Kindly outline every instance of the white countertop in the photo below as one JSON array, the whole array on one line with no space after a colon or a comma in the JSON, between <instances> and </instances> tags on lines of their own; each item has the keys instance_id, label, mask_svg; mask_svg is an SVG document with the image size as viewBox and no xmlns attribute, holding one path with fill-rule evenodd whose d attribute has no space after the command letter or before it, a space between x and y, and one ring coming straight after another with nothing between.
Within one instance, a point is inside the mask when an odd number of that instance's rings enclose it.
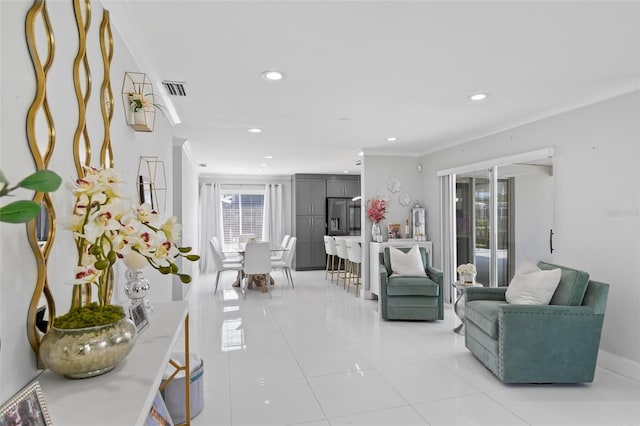
<instances>
[{"instance_id":1,"label":"white countertop","mask_svg":"<svg viewBox=\"0 0 640 426\"><path fill-rule=\"evenodd\" d=\"M85 379L67 379L48 370L43 371L37 378L41 386L49 413L53 424L63 426L86 426L143 425L147 417L177 339L180 335L189 306L188 301L158 303L154 305L154 312L149 318L149 327L139 336L131 353L113 370L103 375ZM184 352L183 344L178 344L177 351Z\"/></svg>"}]
</instances>

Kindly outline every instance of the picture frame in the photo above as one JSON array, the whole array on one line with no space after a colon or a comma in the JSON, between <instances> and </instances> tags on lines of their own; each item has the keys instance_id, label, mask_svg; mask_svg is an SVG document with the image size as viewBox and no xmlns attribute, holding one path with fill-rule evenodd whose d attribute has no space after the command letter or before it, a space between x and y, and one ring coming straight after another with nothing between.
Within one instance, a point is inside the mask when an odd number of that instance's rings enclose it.
<instances>
[{"instance_id":1,"label":"picture frame","mask_svg":"<svg viewBox=\"0 0 640 426\"><path fill-rule=\"evenodd\" d=\"M392 223L394 224L388 224L388 231L389 239L401 239L402 237L402 233L401 224L397 223Z\"/></svg>"},{"instance_id":2,"label":"picture frame","mask_svg":"<svg viewBox=\"0 0 640 426\"><path fill-rule=\"evenodd\" d=\"M52 424L46 405L43 393L38 381L34 381L21 390L15 395L0 407L0 426L7 426L17 424L23 425L46 426L51 426Z\"/></svg>"},{"instance_id":3,"label":"picture frame","mask_svg":"<svg viewBox=\"0 0 640 426\"><path fill-rule=\"evenodd\" d=\"M154 401L150 409L149 414L145 422L145 426L174 426L173 421L169 413L165 403L159 391L155 395Z\"/></svg>"},{"instance_id":4,"label":"picture frame","mask_svg":"<svg viewBox=\"0 0 640 426\"><path fill-rule=\"evenodd\" d=\"M133 322L135 324L138 335L142 333L149 325L147 313L144 301L144 299L141 299L137 302L132 304L129 308L129 317Z\"/></svg>"}]
</instances>

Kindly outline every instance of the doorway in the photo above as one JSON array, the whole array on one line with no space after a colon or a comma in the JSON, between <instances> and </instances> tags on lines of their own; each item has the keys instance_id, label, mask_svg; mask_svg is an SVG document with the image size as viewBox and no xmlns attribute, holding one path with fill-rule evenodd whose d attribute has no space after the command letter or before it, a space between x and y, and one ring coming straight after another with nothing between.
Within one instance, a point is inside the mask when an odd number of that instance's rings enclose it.
<instances>
[{"instance_id":1,"label":"doorway","mask_svg":"<svg viewBox=\"0 0 640 426\"><path fill-rule=\"evenodd\" d=\"M484 172L478 171L456 176L456 248L457 264L472 263L477 267L477 283L490 283L491 258L490 217L491 196L489 171ZM514 245L510 243L514 240L513 218L514 206L514 199L512 195L514 186L514 178L499 178L497 182L497 216L495 221L497 228L496 252L497 264L497 286L507 285L513 274Z\"/></svg>"},{"instance_id":2,"label":"doorway","mask_svg":"<svg viewBox=\"0 0 640 426\"><path fill-rule=\"evenodd\" d=\"M477 270L476 281L490 287L507 286L514 274L517 266L528 259L534 262L540 260L551 261L551 238L553 226L553 187L552 148L541 150L469 165L439 172L442 191L442 241L443 267L446 281L452 284L457 278L455 270L458 264L473 263Z\"/></svg>"}]
</instances>

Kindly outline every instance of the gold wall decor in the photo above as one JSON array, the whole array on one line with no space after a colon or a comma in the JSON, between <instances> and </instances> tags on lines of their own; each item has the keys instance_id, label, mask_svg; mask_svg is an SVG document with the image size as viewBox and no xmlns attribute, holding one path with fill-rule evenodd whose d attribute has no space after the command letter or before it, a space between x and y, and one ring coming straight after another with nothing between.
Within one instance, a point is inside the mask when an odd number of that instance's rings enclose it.
<instances>
[{"instance_id":1,"label":"gold wall decor","mask_svg":"<svg viewBox=\"0 0 640 426\"><path fill-rule=\"evenodd\" d=\"M73 141L73 150L74 160L78 177L83 177L84 173L83 166L90 164L91 156L90 141L88 137L86 126L86 108L91 92L91 77L89 65L86 56L86 38L91 20L91 8L89 0L74 0L73 3L78 32L78 49L73 66L73 80L79 112L78 121ZM84 91L82 86L84 81Z\"/></svg>"},{"instance_id":2,"label":"gold wall decor","mask_svg":"<svg viewBox=\"0 0 640 426\"><path fill-rule=\"evenodd\" d=\"M91 9L90 0L74 0L73 4L78 33L78 49L73 66L73 79L79 114L78 121L73 141L73 154L78 178L85 177L84 166L89 166L91 159L91 147L86 124L86 111L91 92L91 75L88 60L86 54L86 40L91 21ZM83 290L80 285L74 285L72 296L72 307L80 307L84 296L86 304L91 301L91 289L90 284L86 284ZM84 90L82 84L84 82Z\"/></svg>"},{"instance_id":3,"label":"gold wall decor","mask_svg":"<svg viewBox=\"0 0 640 426\"><path fill-rule=\"evenodd\" d=\"M100 155L101 168L113 168L114 164L110 135L110 125L113 117L114 111L113 93L110 78L110 67L113 56L113 38L110 23L110 18L109 11L103 9L103 17L100 29L100 44L103 62L103 80L100 93L101 99L100 103L104 126L104 137Z\"/></svg>"},{"instance_id":4,"label":"gold wall decor","mask_svg":"<svg viewBox=\"0 0 640 426\"><path fill-rule=\"evenodd\" d=\"M167 184L164 161L155 156L141 156L139 162L137 187L138 191L139 201L141 204L146 202L151 205L153 209L159 213L165 212L166 207L166 196Z\"/></svg>"},{"instance_id":5,"label":"gold wall decor","mask_svg":"<svg viewBox=\"0 0 640 426\"><path fill-rule=\"evenodd\" d=\"M122 87L122 95L124 111L127 124L137 131L146 132L153 132L155 124L156 109L157 105L154 102L153 84L145 73L137 72L125 72Z\"/></svg>"},{"instance_id":6,"label":"gold wall decor","mask_svg":"<svg viewBox=\"0 0 640 426\"><path fill-rule=\"evenodd\" d=\"M47 97L47 82L48 74L54 58L55 50L55 42L45 0L35 0L26 17L25 26L28 48L36 76L36 93L27 114L26 127L28 144L37 170L47 169L55 146L56 132ZM47 274L47 263L55 237L55 210L48 193L36 192L32 200L41 203L41 216L36 220L28 221L27 226L27 237L35 259L37 268L37 276L34 290L27 315L27 333L29 342L37 357L37 368L44 368L41 359L38 357L41 335L37 328L36 319L43 295L50 319L55 316L55 305L49 285ZM47 134L45 138L39 138L36 128L46 128ZM38 41L45 45L47 52L38 52ZM45 232L42 237L35 227L38 221ZM36 33L38 29L44 34L44 39L37 40ZM44 120L45 125L40 127L36 125L39 120Z\"/></svg>"}]
</instances>

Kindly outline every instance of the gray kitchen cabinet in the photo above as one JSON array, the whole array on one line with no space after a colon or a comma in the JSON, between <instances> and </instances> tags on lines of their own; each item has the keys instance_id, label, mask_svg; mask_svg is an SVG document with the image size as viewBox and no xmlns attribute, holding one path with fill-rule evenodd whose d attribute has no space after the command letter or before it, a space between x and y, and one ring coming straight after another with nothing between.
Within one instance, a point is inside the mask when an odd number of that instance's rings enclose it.
<instances>
[{"instance_id":1,"label":"gray kitchen cabinet","mask_svg":"<svg viewBox=\"0 0 640 426\"><path fill-rule=\"evenodd\" d=\"M295 234L297 238L295 260L295 270L324 269L325 265L324 236L326 232L326 180L325 176L311 177L307 176L294 176L295 200Z\"/></svg>"},{"instance_id":2,"label":"gray kitchen cabinet","mask_svg":"<svg viewBox=\"0 0 640 426\"><path fill-rule=\"evenodd\" d=\"M297 237L296 248L296 257L295 270L325 269L325 254L323 237L326 229L325 223L325 216L296 216L296 233Z\"/></svg>"},{"instance_id":3,"label":"gray kitchen cabinet","mask_svg":"<svg viewBox=\"0 0 640 426\"><path fill-rule=\"evenodd\" d=\"M359 179L328 179L327 182L327 197L341 197L352 198L356 196L360 195L360 183Z\"/></svg>"},{"instance_id":4,"label":"gray kitchen cabinet","mask_svg":"<svg viewBox=\"0 0 640 426\"><path fill-rule=\"evenodd\" d=\"M326 215L326 181L323 179L296 179L295 184L295 197L296 215L315 215L317 216Z\"/></svg>"}]
</instances>

